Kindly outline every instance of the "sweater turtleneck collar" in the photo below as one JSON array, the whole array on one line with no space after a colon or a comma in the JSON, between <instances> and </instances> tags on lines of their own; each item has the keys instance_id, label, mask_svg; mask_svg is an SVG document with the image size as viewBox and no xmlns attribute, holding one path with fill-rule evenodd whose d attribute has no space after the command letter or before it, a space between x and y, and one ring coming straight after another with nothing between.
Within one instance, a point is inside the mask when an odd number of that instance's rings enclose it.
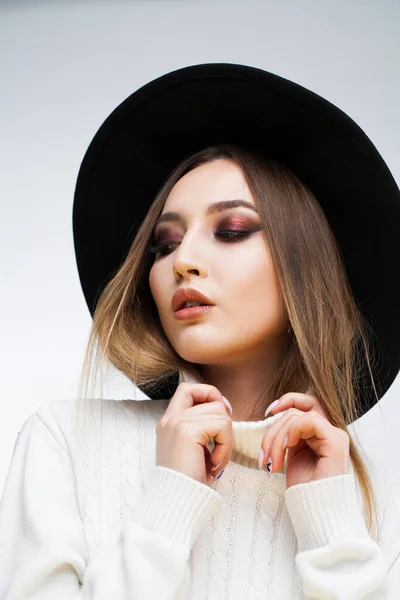
<instances>
[{"instance_id":1,"label":"sweater turtleneck collar","mask_svg":"<svg viewBox=\"0 0 400 600\"><path fill-rule=\"evenodd\" d=\"M234 444L230 460L236 463L257 468L257 460L263 437L268 428L283 415L287 411L284 411L260 421L238 421L232 420L234 436ZM193 378L187 371L179 370L179 382L198 383L198 379ZM279 473L286 473L286 456L285 462ZM211 440L208 446L211 452L214 447L214 440Z\"/></svg>"}]
</instances>

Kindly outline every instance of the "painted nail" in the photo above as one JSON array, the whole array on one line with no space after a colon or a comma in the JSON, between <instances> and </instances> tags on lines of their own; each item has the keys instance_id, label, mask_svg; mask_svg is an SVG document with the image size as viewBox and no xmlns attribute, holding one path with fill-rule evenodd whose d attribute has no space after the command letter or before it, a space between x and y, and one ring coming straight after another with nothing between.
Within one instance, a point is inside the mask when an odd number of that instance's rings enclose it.
<instances>
[{"instance_id":1,"label":"painted nail","mask_svg":"<svg viewBox=\"0 0 400 600\"><path fill-rule=\"evenodd\" d=\"M285 449L285 447L288 441L288 435L286 435L284 439L283 445L283 449Z\"/></svg>"},{"instance_id":2,"label":"painted nail","mask_svg":"<svg viewBox=\"0 0 400 600\"><path fill-rule=\"evenodd\" d=\"M215 471L216 470L220 467L223 462L224 459L222 459L217 465L212 467L211 470L211 471Z\"/></svg>"},{"instance_id":3,"label":"painted nail","mask_svg":"<svg viewBox=\"0 0 400 600\"><path fill-rule=\"evenodd\" d=\"M265 418L268 415L272 408L276 406L279 402L279 400L275 400L274 402L270 404L270 405L265 412Z\"/></svg>"},{"instance_id":4,"label":"painted nail","mask_svg":"<svg viewBox=\"0 0 400 600\"><path fill-rule=\"evenodd\" d=\"M216 479L219 479L222 475L225 469L223 469L216 475Z\"/></svg>"},{"instance_id":5,"label":"painted nail","mask_svg":"<svg viewBox=\"0 0 400 600\"><path fill-rule=\"evenodd\" d=\"M268 458L267 467L267 471L265 471L269 474L268 475L272 472L273 465L272 467L272 461L271 457Z\"/></svg>"},{"instance_id":6,"label":"painted nail","mask_svg":"<svg viewBox=\"0 0 400 600\"><path fill-rule=\"evenodd\" d=\"M258 459L258 468L260 469L262 468L262 464L264 459L264 450L261 448L259 452Z\"/></svg>"},{"instance_id":7,"label":"painted nail","mask_svg":"<svg viewBox=\"0 0 400 600\"><path fill-rule=\"evenodd\" d=\"M233 411L232 407L230 403L227 399L226 397L222 396L223 400L227 406L230 412L230 413L232 417Z\"/></svg>"}]
</instances>

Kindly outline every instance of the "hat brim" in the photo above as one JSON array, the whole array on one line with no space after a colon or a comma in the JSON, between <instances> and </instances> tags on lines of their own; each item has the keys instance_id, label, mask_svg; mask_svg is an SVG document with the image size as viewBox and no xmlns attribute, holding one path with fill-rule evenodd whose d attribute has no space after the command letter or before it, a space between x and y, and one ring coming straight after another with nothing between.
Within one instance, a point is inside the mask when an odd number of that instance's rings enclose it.
<instances>
[{"instance_id":1,"label":"hat brim","mask_svg":"<svg viewBox=\"0 0 400 600\"><path fill-rule=\"evenodd\" d=\"M358 305L379 339L379 364L374 368L378 381L378 396L382 397L394 380L400 368L400 281L398 275L400 252L400 192L384 161L370 140L355 122L331 103L299 85L263 70L243 65L212 63L179 69L156 79L132 94L113 111L97 132L86 153L79 172L74 198L73 229L77 266L86 302L92 315L101 291L123 261L141 223L160 188L174 167L187 156L207 146L221 142L232 143L273 157L287 165L314 193L325 213L341 250L348 278ZM370 393L365 397L363 413L374 405L375 398Z\"/></svg>"}]
</instances>

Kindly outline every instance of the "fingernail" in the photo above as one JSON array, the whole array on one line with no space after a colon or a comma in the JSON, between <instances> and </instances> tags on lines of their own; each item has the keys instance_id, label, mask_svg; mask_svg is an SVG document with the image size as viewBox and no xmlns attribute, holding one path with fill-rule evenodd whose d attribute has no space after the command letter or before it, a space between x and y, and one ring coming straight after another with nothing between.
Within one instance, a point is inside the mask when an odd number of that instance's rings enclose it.
<instances>
[{"instance_id":1,"label":"fingernail","mask_svg":"<svg viewBox=\"0 0 400 600\"><path fill-rule=\"evenodd\" d=\"M287 443L288 439L288 435L286 435L284 439L283 446L283 448L284 450Z\"/></svg>"},{"instance_id":2,"label":"fingernail","mask_svg":"<svg viewBox=\"0 0 400 600\"><path fill-rule=\"evenodd\" d=\"M262 449L260 449L258 457L258 468L260 469L262 468L262 464L264 459L264 450Z\"/></svg>"},{"instance_id":3,"label":"fingernail","mask_svg":"<svg viewBox=\"0 0 400 600\"><path fill-rule=\"evenodd\" d=\"M220 467L223 462L223 458L217 465L212 467L211 470L211 471L215 471L216 470Z\"/></svg>"},{"instance_id":4,"label":"fingernail","mask_svg":"<svg viewBox=\"0 0 400 600\"><path fill-rule=\"evenodd\" d=\"M223 469L217 474L215 479L219 479L223 473L225 469Z\"/></svg>"},{"instance_id":5,"label":"fingernail","mask_svg":"<svg viewBox=\"0 0 400 600\"><path fill-rule=\"evenodd\" d=\"M226 397L222 396L223 400L227 406L230 411L231 417L233 413L233 411L232 407L230 403L227 399Z\"/></svg>"},{"instance_id":6,"label":"fingernail","mask_svg":"<svg viewBox=\"0 0 400 600\"><path fill-rule=\"evenodd\" d=\"M278 400L276 400L272 403L270 405L265 412L265 418L268 415L272 408L276 406L279 402L279 398Z\"/></svg>"},{"instance_id":7,"label":"fingernail","mask_svg":"<svg viewBox=\"0 0 400 600\"><path fill-rule=\"evenodd\" d=\"M267 465L267 469L266 471L268 475L272 472L272 460L270 456L268 459Z\"/></svg>"}]
</instances>

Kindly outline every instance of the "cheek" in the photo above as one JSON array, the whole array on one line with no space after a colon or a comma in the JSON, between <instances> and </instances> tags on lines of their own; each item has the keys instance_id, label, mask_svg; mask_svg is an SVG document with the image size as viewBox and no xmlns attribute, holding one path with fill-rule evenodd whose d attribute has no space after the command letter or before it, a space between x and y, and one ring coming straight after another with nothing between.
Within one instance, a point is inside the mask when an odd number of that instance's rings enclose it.
<instances>
[{"instance_id":1,"label":"cheek","mask_svg":"<svg viewBox=\"0 0 400 600\"><path fill-rule=\"evenodd\" d=\"M160 301L161 295L160 291L162 288L162 282L160 281L160 277L156 269L153 265L149 273L149 286L155 303L158 308Z\"/></svg>"},{"instance_id":2,"label":"cheek","mask_svg":"<svg viewBox=\"0 0 400 600\"><path fill-rule=\"evenodd\" d=\"M235 270L235 284L236 292L232 294L236 310L251 317L257 317L263 313L268 320L275 317L278 318L281 311L281 299L279 283L274 266L269 257L261 256L257 260L253 254L253 259L241 267L237 264Z\"/></svg>"},{"instance_id":3,"label":"cheek","mask_svg":"<svg viewBox=\"0 0 400 600\"><path fill-rule=\"evenodd\" d=\"M166 274L165 270L162 266L157 264L158 265L153 265L149 272L149 285L152 296L157 309L160 315L170 312L171 306L172 292L168 292L171 288L171 278Z\"/></svg>"},{"instance_id":4,"label":"cheek","mask_svg":"<svg viewBox=\"0 0 400 600\"><path fill-rule=\"evenodd\" d=\"M254 252L251 256L247 256L242 260L238 255L235 262L235 267L231 272L238 290L240 296L248 296L256 300L259 295L264 291L269 290L270 292L276 287L275 274L272 263L269 257L264 254Z\"/></svg>"}]
</instances>

